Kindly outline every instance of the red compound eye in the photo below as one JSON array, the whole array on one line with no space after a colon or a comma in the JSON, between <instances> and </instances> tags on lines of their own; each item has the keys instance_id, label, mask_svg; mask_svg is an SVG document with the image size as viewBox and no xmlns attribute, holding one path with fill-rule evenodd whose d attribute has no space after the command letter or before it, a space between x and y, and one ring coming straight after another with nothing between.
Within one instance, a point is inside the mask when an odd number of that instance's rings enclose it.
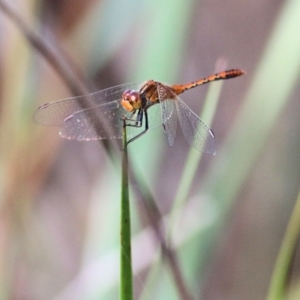
<instances>
[{"instance_id":1,"label":"red compound eye","mask_svg":"<svg viewBox=\"0 0 300 300\"><path fill-rule=\"evenodd\" d=\"M131 102L135 102L139 101L140 97L140 95L137 91L131 90L133 91L130 91L128 95L129 97L129 101Z\"/></svg>"},{"instance_id":2,"label":"red compound eye","mask_svg":"<svg viewBox=\"0 0 300 300\"><path fill-rule=\"evenodd\" d=\"M129 100L131 90L125 90L122 95L122 99L127 100Z\"/></svg>"},{"instance_id":3,"label":"red compound eye","mask_svg":"<svg viewBox=\"0 0 300 300\"><path fill-rule=\"evenodd\" d=\"M138 91L134 90L125 90L122 95L121 105L122 105L125 110L130 111L135 111L135 110L140 108L141 106L141 101L140 94Z\"/></svg>"}]
</instances>

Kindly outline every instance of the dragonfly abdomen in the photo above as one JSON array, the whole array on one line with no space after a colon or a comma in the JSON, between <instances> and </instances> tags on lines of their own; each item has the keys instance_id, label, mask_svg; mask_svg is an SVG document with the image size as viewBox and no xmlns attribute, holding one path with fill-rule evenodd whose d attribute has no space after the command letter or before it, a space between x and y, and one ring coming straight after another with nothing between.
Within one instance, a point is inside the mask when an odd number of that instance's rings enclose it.
<instances>
[{"instance_id":1,"label":"dragonfly abdomen","mask_svg":"<svg viewBox=\"0 0 300 300\"><path fill-rule=\"evenodd\" d=\"M172 85L172 90L178 95L189 89L214 81L222 80L234 78L242 75L246 73L245 72L241 70L237 69L231 69L233 70L229 70L217 73L204 78L187 84L179 85Z\"/></svg>"}]
</instances>

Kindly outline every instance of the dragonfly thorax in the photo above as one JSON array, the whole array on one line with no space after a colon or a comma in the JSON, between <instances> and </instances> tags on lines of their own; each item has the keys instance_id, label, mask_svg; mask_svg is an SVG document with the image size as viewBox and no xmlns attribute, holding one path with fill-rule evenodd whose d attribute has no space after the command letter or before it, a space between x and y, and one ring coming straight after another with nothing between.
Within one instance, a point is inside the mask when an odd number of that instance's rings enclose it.
<instances>
[{"instance_id":1,"label":"dragonfly thorax","mask_svg":"<svg viewBox=\"0 0 300 300\"><path fill-rule=\"evenodd\" d=\"M139 92L135 90L125 90L122 95L121 104L124 109L130 112L134 111L141 108L142 106L142 101L141 96Z\"/></svg>"}]
</instances>

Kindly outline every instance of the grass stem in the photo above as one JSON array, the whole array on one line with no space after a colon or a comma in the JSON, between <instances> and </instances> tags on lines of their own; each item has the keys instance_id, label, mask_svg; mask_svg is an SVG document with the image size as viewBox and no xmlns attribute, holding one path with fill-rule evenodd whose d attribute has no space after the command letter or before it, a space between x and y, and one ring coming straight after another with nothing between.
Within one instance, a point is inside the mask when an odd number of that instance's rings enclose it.
<instances>
[{"instance_id":1,"label":"grass stem","mask_svg":"<svg viewBox=\"0 0 300 300\"><path fill-rule=\"evenodd\" d=\"M120 240L120 300L129 300L133 299L132 284L132 275L131 252L131 242L130 207L129 197L128 174L128 162L127 143L126 124L124 119L123 132L123 147L122 170L122 176L121 199L121 217Z\"/></svg>"}]
</instances>

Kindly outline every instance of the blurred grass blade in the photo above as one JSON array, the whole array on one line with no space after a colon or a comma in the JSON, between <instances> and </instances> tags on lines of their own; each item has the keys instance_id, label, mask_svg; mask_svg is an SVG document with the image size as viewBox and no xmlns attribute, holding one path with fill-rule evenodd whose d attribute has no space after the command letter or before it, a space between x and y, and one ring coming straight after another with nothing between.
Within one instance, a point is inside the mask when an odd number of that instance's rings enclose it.
<instances>
[{"instance_id":1,"label":"blurred grass blade","mask_svg":"<svg viewBox=\"0 0 300 300\"><path fill-rule=\"evenodd\" d=\"M132 286L132 276L131 253L131 238L130 205L129 198L128 175L128 164L127 141L127 136L125 122L124 120L123 133L123 147L122 170L122 175L121 198L121 216L120 249L120 300L129 300L133 299Z\"/></svg>"},{"instance_id":2,"label":"blurred grass blade","mask_svg":"<svg viewBox=\"0 0 300 300\"><path fill-rule=\"evenodd\" d=\"M288 101L291 94L296 85L300 72L300 39L295 38L295 32L299 29L300 11L300 1L294 1L286 1L279 15L265 48L252 83L247 92L245 100L237 118L234 123L232 129L227 138L222 150L216 158L212 167L204 180L200 193L208 195L211 200L218 204L221 213L214 227L210 232L210 240L206 242L210 245L207 251L211 251L218 235L220 235L226 217L228 217L228 212L236 198L241 191L261 152L274 126L280 122L279 116L284 106Z\"/></svg>"},{"instance_id":3,"label":"blurred grass blade","mask_svg":"<svg viewBox=\"0 0 300 300\"><path fill-rule=\"evenodd\" d=\"M296 247L297 247L300 231L300 191L288 225L286 231L275 265L271 280L268 297L267 300L277 300L286 299L287 289L286 290L288 280L289 272L294 256Z\"/></svg>"},{"instance_id":4,"label":"blurred grass blade","mask_svg":"<svg viewBox=\"0 0 300 300\"><path fill-rule=\"evenodd\" d=\"M215 199L222 199L222 203L227 206L235 197L242 187L245 180L248 175L265 143L272 128L278 120L279 115L297 82L300 71L300 39L295 39L294 32L299 28L300 10L300 1L288 1L280 14L265 50L251 85L247 94L246 99L236 120L232 130L229 134L222 151L217 157L213 167L208 175L205 183L204 183L206 191ZM224 214L227 209L223 209Z\"/></svg>"},{"instance_id":5,"label":"blurred grass blade","mask_svg":"<svg viewBox=\"0 0 300 300\"><path fill-rule=\"evenodd\" d=\"M197 170L201 161L202 153L191 148L190 149L186 161L177 192L172 206L172 210L170 214L169 228L168 233L170 238L172 234L171 232L177 220L177 216L186 199L189 192ZM220 96L221 91L223 84L222 80L210 85L208 91L204 104L203 111L198 115L201 115L201 119L210 127L212 123Z\"/></svg>"}]
</instances>

